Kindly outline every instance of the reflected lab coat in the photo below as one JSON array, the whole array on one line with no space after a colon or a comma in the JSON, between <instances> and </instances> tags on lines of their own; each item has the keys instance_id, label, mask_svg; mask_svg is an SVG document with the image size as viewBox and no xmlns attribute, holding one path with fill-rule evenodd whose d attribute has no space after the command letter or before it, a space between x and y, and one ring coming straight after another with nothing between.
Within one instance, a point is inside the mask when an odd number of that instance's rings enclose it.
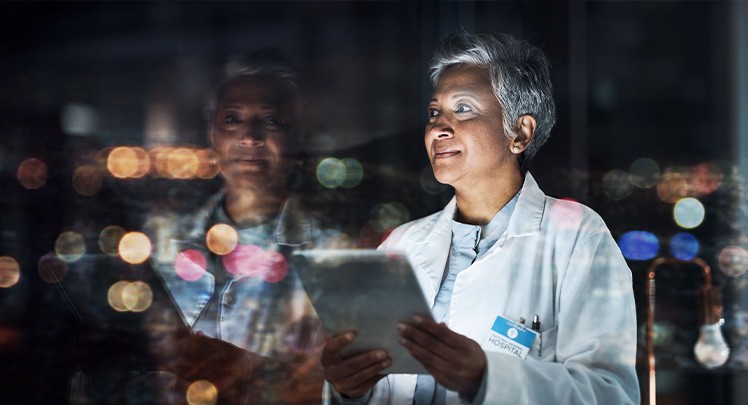
<instances>
[{"instance_id":1,"label":"reflected lab coat","mask_svg":"<svg viewBox=\"0 0 748 405\"><path fill-rule=\"evenodd\" d=\"M594 211L578 203L547 197L528 172L507 230L490 250L457 276L449 309L449 328L481 344L487 356L485 404L622 404L639 402L638 380L635 372L636 324L631 273L603 220ZM451 241L451 221L456 209L455 198L441 212L403 225L395 230L380 248L386 250L401 251L409 258L428 303L432 305L438 291L447 260ZM511 320L530 319L539 314L541 332L525 359L495 351L487 338L496 317L500 315ZM374 387L369 404L412 404L417 375L391 374ZM460 403L457 392L447 391L447 404Z\"/></svg>"}]
</instances>

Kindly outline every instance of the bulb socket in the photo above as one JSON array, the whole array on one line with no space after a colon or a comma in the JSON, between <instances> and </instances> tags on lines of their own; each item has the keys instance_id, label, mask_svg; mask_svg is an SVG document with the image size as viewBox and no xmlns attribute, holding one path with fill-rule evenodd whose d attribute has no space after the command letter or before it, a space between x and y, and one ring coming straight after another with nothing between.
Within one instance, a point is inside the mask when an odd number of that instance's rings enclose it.
<instances>
[{"instance_id":1,"label":"bulb socket","mask_svg":"<svg viewBox=\"0 0 748 405\"><path fill-rule=\"evenodd\" d=\"M722 296L720 288L708 285L697 288L697 306L699 325L712 324L718 323L722 320L723 316Z\"/></svg>"}]
</instances>

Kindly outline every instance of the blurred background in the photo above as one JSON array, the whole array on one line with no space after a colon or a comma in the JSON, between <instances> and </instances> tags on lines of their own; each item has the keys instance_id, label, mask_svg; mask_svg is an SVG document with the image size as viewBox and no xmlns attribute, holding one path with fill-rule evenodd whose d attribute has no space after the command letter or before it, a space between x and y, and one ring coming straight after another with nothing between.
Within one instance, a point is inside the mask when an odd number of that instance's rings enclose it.
<instances>
[{"instance_id":1,"label":"blurred background","mask_svg":"<svg viewBox=\"0 0 748 405\"><path fill-rule=\"evenodd\" d=\"M704 280L695 266L667 266L658 271L654 331L658 402L674 404L736 404L748 402L748 249L745 187L748 174L748 4L741 1L465 1L307 2L2 2L0 8L0 401L8 403L66 403L76 366L71 349L83 304L120 317L147 309L71 298L59 284L85 255L108 255L120 261L116 247L123 235L164 218L164 214L192 211L221 186L204 134L203 101L230 56L266 46L280 48L304 70L310 95L311 134L305 145L310 183L306 187L330 222L356 247L375 247L392 227L441 209L453 192L434 181L422 143L426 101L432 92L426 66L437 40L455 30L507 32L539 46L551 61L558 120L548 143L541 149L531 170L545 193L586 203L602 215L632 268L640 325L638 369L645 400L647 383L645 336L647 268L655 257L703 258L712 269L713 283L722 288L724 306L723 336L732 350L727 365L706 370L694 360L693 347L699 337L696 290ZM92 276L88 289L108 289L117 278Z\"/></svg>"}]
</instances>

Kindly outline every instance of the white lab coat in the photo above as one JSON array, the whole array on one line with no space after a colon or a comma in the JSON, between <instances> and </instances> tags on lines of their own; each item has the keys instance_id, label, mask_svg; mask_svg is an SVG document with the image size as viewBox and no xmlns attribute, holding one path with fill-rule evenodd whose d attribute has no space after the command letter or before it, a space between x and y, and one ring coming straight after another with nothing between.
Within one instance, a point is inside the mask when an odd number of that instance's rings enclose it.
<instances>
[{"instance_id":1,"label":"white lab coat","mask_svg":"<svg viewBox=\"0 0 748 405\"><path fill-rule=\"evenodd\" d=\"M487 356L487 368L485 404L616 404L639 403L638 381L635 371L636 339L636 318L631 273L603 220L592 210L578 203L546 197L528 172L506 232L489 251L456 277L449 312L449 328L481 344ZM443 211L398 227L379 248L386 250L401 251L409 257L427 301L432 305L446 266L451 239L451 221L457 205L453 198ZM540 318L541 334L524 360L508 354L493 352L486 339L498 314L517 322L521 316L529 322L536 313ZM373 388L370 404L412 404L417 375L391 374ZM457 393L447 392L447 404L460 403Z\"/></svg>"}]
</instances>

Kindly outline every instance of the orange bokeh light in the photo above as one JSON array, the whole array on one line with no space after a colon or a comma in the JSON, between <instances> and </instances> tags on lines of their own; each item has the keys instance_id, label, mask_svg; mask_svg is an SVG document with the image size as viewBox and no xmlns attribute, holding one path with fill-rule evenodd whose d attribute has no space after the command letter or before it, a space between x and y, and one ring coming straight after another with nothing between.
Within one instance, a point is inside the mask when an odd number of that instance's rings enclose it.
<instances>
[{"instance_id":1,"label":"orange bokeh light","mask_svg":"<svg viewBox=\"0 0 748 405\"><path fill-rule=\"evenodd\" d=\"M46 164L41 160L37 158L27 158L20 163L17 172L17 178L22 186L27 189L38 189L46 185L48 168Z\"/></svg>"},{"instance_id":2,"label":"orange bokeh light","mask_svg":"<svg viewBox=\"0 0 748 405\"><path fill-rule=\"evenodd\" d=\"M152 246L150 240L147 235L139 232L131 232L126 234L120 239L118 247L119 256L125 261L132 264L139 264L144 262L150 257L152 250Z\"/></svg>"},{"instance_id":3,"label":"orange bokeh light","mask_svg":"<svg viewBox=\"0 0 748 405\"><path fill-rule=\"evenodd\" d=\"M213 179L219 172L218 155L213 149L201 149L194 151L199 163L196 170L196 177L203 179Z\"/></svg>"},{"instance_id":4,"label":"orange bokeh light","mask_svg":"<svg viewBox=\"0 0 748 405\"><path fill-rule=\"evenodd\" d=\"M216 224L206 233L206 244L211 251L219 255L224 255L229 253L235 249L238 243L238 233L232 226L225 224Z\"/></svg>"},{"instance_id":5,"label":"orange bokeh light","mask_svg":"<svg viewBox=\"0 0 748 405\"><path fill-rule=\"evenodd\" d=\"M671 170L667 170L660 178L656 187L656 191L659 198L664 202L672 204L676 203L678 200L687 196L689 188L687 176L682 173Z\"/></svg>"},{"instance_id":6,"label":"orange bokeh light","mask_svg":"<svg viewBox=\"0 0 748 405\"><path fill-rule=\"evenodd\" d=\"M206 380L198 380L191 383L188 388L186 394L186 400L189 405L211 405L216 403L218 398L218 391L215 385Z\"/></svg>"},{"instance_id":7,"label":"orange bokeh light","mask_svg":"<svg viewBox=\"0 0 748 405\"><path fill-rule=\"evenodd\" d=\"M76 169L73 175L72 181L74 189L80 194L84 196L92 196L100 190L102 186L102 174L96 167L89 165L83 165Z\"/></svg>"},{"instance_id":8,"label":"orange bokeh light","mask_svg":"<svg viewBox=\"0 0 748 405\"><path fill-rule=\"evenodd\" d=\"M107 168L112 175L117 178L126 178L133 177L138 172L139 164L138 155L136 151L129 147L117 147L110 152L107 159Z\"/></svg>"},{"instance_id":9,"label":"orange bokeh light","mask_svg":"<svg viewBox=\"0 0 748 405\"><path fill-rule=\"evenodd\" d=\"M197 155L190 148L178 148L171 151L168 156L167 165L168 174L172 177L178 179L188 179L195 176L199 165L199 161Z\"/></svg>"},{"instance_id":10,"label":"orange bokeh light","mask_svg":"<svg viewBox=\"0 0 748 405\"><path fill-rule=\"evenodd\" d=\"M131 177L134 178L141 178L145 176L150 171L151 163L149 154L143 149L138 147L134 147L130 149L136 154L137 158L137 168L135 172Z\"/></svg>"},{"instance_id":11,"label":"orange bokeh light","mask_svg":"<svg viewBox=\"0 0 748 405\"><path fill-rule=\"evenodd\" d=\"M11 257L7 256L2 256L0 259L0 288L8 288L13 286L17 284L20 278L20 267L16 260Z\"/></svg>"},{"instance_id":12,"label":"orange bokeh light","mask_svg":"<svg viewBox=\"0 0 748 405\"><path fill-rule=\"evenodd\" d=\"M140 281L136 281L127 284L122 290L122 303L130 312L142 312L149 308L152 303L153 295L151 288L147 283Z\"/></svg>"}]
</instances>

